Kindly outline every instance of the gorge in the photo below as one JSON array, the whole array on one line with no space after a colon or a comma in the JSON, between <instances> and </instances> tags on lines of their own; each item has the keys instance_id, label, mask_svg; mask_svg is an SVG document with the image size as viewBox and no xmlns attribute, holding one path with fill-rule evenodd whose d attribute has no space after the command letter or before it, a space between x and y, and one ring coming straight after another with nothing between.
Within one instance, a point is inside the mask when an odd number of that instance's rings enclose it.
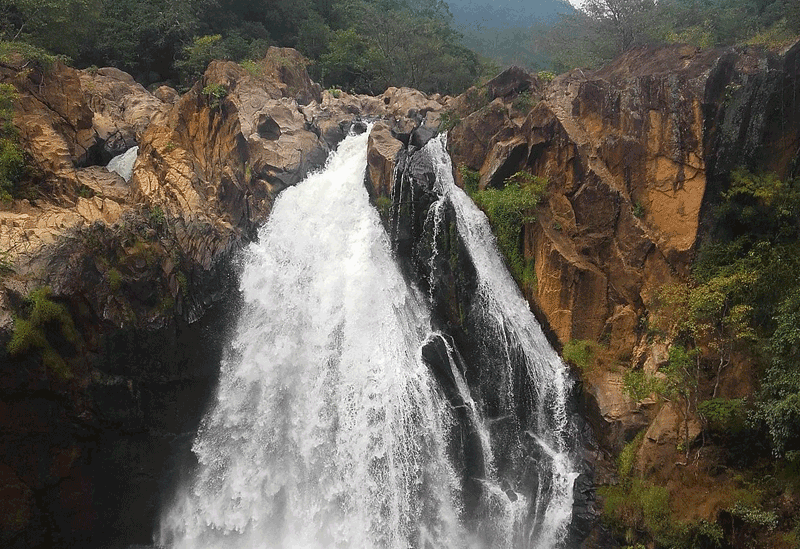
<instances>
[{"instance_id":1,"label":"gorge","mask_svg":"<svg viewBox=\"0 0 800 549\"><path fill-rule=\"evenodd\" d=\"M0 475L2 542L9 547L121 547L157 543L179 546L248 545L248 535L264 536L292 546L425 547L612 547L617 543L601 519L594 486L623 483L615 459L640 432L636 467L695 503L680 519L723 521L732 505L707 486L733 487L735 479L695 467L696 491L675 487L679 414L670 403L633 399L622 390L626 371L657 371L666 364L667 344L652 339L644 325L658 288L687 278L707 217L737 162L790 177L797 176L800 124L796 87L800 50L797 44L780 56L747 49L640 48L596 72L573 71L547 82L514 68L454 99L393 87L377 98L323 90L309 79L298 53L272 47L255 75L232 62L213 62L198 85L181 96L169 88L149 92L117 70L77 71L59 65L45 75L5 65L0 72L17 90L15 122L43 189L35 198L19 199L0 211L3 276L0 296L2 423ZM515 280L506 269L486 219L467 194L502 188L519 171L548 180L546 194L519 224L520 254L531 278ZM600 342L604 353L592 369L568 369L554 350L575 340ZM718 393L731 399L753 393L753 374L743 362L724 372ZM129 182L101 167L136 144L139 153ZM24 353L10 351L20 318L40 332ZM37 311L57 312L36 325ZM53 366L51 349L67 369ZM692 438L703 428L692 420Z\"/></svg>"}]
</instances>

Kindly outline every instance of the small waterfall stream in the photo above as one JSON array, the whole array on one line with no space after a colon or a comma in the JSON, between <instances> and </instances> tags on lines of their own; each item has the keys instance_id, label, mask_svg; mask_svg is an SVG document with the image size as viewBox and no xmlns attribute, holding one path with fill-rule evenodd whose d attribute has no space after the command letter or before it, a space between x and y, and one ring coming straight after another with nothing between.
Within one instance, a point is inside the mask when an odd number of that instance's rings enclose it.
<instances>
[{"instance_id":1,"label":"small waterfall stream","mask_svg":"<svg viewBox=\"0 0 800 549\"><path fill-rule=\"evenodd\" d=\"M484 337L499 338L524 354L528 376L538 392L535 424L524 426L541 447L539 491L534 502L500 487L489 422L457 364L456 353L444 337L432 330L425 296L409 288L393 258L390 243L363 185L368 132L346 138L321 171L281 193L257 241L247 250L241 284L244 301L230 355L222 364L217 396L192 445L199 463L193 480L184 486L163 518L157 543L175 549L478 549L557 548L570 521L572 471L568 451L565 399L567 383L563 364L547 342L497 254L486 220L453 183L443 141L431 140L428 152L436 161L442 200L452 201L458 213L458 223L479 271L482 312L495 320L496 332ZM466 524L460 468L449 452L456 414L422 356L423 346L437 337L444 343L451 372L470 421L476 426L485 474L477 524ZM511 359L499 358L498 375L505 376L508 414L514 413ZM532 504L537 516L528 516Z\"/></svg>"},{"instance_id":2,"label":"small waterfall stream","mask_svg":"<svg viewBox=\"0 0 800 549\"><path fill-rule=\"evenodd\" d=\"M477 272L477 293L472 309L475 314L481 315L483 360L493 360L492 371L503 383L499 417L513 417L521 395L515 394L516 362L514 354L519 356L528 378L526 385L533 389L532 399L536 408L527 424L519 426L539 447L537 492L533 504L533 516L524 517L519 545L526 548L547 549L558 546L565 538L572 514L573 484L579 474L573 459L575 441L567 411L567 401L571 382L566 367L550 345L520 291L504 264L487 218L460 188L455 185L451 161L446 149L446 134L429 141L423 150L429 157L436 172L435 189L441 198L430 207L435 236L441 232L442 210L447 202L454 208L457 227Z\"/></svg>"}]
</instances>

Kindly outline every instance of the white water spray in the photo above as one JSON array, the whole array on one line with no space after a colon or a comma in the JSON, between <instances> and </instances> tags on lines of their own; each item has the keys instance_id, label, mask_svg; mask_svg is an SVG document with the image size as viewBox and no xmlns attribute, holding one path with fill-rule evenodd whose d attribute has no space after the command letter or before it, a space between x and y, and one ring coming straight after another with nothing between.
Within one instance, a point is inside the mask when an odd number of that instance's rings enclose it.
<instances>
[{"instance_id":1,"label":"white water spray","mask_svg":"<svg viewBox=\"0 0 800 549\"><path fill-rule=\"evenodd\" d=\"M158 544L178 549L463 549L477 544L462 523L461 479L446 454L453 423L452 410L421 357L422 345L432 337L429 314L416 294L409 290L392 257L388 240L364 187L367 135L347 137L322 170L281 193L257 242L249 247L241 283L244 302L230 357L223 363L217 396L192 445L199 463L195 478L181 492L162 522ZM438 141L432 141L428 151L437 161L443 193L454 204L462 234L478 270L481 305L504 328L496 335L525 350L529 372L538 390L542 418L534 430L548 457L542 465L552 478L535 503L544 510L535 529L518 534L527 522L528 500L499 487L487 421L456 364L454 351L443 337L455 383L480 440L486 472L479 519L492 549L530 547L553 549L562 541L571 512L572 465L566 455L566 379L563 366L548 344L497 254L485 218L449 179L449 159ZM507 383L508 407L513 409L513 384ZM443 208L431 209L440 226Z\"/></svg>"},{"instance_id":2,"label":"white water spray","mask_svg":"<svg viewBox=\"0 0 800 549\"><path fill-rule=\"evenodd\" d=\"M245 302L234 344L236 355L224 362L216 401L204 421L193 447L200 463L197 477L163 521L160 543L174 548L364 549L453 548L466 546L460 521L459 481L445 453L451 419L449 407L421 359L421 349L431 325L427 313L406 286L391 256L390 245L364 187L367 134L346 138L323 170L281 193L257 243L250 246L241 284Z\"/></svg>"},{"instance_id":3,"label":"white water spray","mask_svg":"<svg viewBox=\"0 0 800 549\"><path fill-rule=\"evenodd\" d=\"M446 136L441 136L428 142L424 149L436 169L437 191L443 196L430 210L438 215L444 202L449 201L454 208L457 227L476 269L478 281L477 297L473 309L486 318L485 326L494 327L493 333L480 334L485 340L502 341L506 355L499 365L506 370L495 373L504 376L505 386L504 413L513 414L515 399L521 395L514 395L514 372L510 353L512 349L521 350L532 386L536 392L535 425L528 426L541 449L538 492L534 501L535 517L526 517L524 525L516 525L523 529L524 548L549 549L559 546L566 536L572 513L574 480L579 476L570 454L570 426L566 405L570 383L566 367L550 345L520 291L504 264L487 218L453 181L451 160L446 150Z\"/></svg>"}]
</instances>

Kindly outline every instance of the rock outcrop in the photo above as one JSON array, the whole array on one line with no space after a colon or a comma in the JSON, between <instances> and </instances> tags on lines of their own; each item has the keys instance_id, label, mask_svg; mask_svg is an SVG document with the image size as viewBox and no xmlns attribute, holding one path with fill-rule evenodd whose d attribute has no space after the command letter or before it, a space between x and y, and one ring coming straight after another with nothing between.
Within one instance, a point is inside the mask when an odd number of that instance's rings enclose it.
<instances>
[{"instance_id":1,"label":"rock outcrop","mask_svg":"<svg viewBox=\"0 0 800 549\"><path fill-rule=\"evenodd\" d=\"M647 343L644 325L657 288L685 280L702 232L703 220L725 182L719 179L737 165L774 171L783 176L797 173L800 149L797 101L790 98L798 77L798 44L782 58L747 48L722 52L683 46L634 49L597 72L574 71L560 76L545 86L511 70L481 91L473 91L453 101L463 120L451 131L450 150L455 163L480 173L480 187L503 185L502 180L522 168L549 181L548 192L536 222L524 226L525 257L534 261L538 286L526 296L562 345L574 339L605 342L604 368L586 373L587 389L595 403L606 448L617 448L652 419L652 405L636 406L622 391L622 373L615 364L639 369L652 360L654 352ZM513 103L523 90L541 90L541 99L522 119ZM499 98L488 90L508 90Z\"/></svg>"},{"instance_id":2,"label":"rock outcrop","mask_svg":"<svg viewBox=\"0 0 800 549\"><path fill-rule=\"evenodd\" d=\"M0 449L0 543L7 547L111 547L150 543L162 500L191 464L190 444L214 387L231 317L238 305L236 256L267 217L277 194L323 164L328 154L361 119L379 119L371 158L374 177L382 182L391 172L397 150L424 120L433 121L446 102L406 88L392 88L378 98L323 91L307 77L304 59L295 50L271 48L265 59L246 70L233 62L212 62L201 81L182 96L164 86L151 94L118 69L79 71L58 64L45 74L9 65L0 68L0 78L18 88L15 123L36 179L26 183L27 197L0 206L0 249L4 250L0 275ZM64 341L57 320L33 327L57 358L46 361L44 348L12 353L6 345L14 330L13 316L31 314L30 292L39 291L50 310L65 311L80 336ZM129 182L104 167L111 157L136 145L140 150Z\"/></svg>"}]
</instances>

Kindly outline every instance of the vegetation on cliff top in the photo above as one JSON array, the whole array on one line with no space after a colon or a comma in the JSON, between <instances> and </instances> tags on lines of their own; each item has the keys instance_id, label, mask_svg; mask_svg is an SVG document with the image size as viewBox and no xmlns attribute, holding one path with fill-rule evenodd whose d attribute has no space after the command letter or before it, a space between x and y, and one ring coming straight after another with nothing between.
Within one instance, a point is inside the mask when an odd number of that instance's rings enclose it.
<instances>
[{"instance_id":1,"label":"vegetation on cliff top","mask_svg":"<svg viewBox=\"0 0 800 549\"><path fill-rule=\"evenodd\" d=\"M483 65L476 54L462 46L446 4L439 0L281 0L274 2L252 2L240 0L148 0L134 2L130 0L10 0L0 4L0 40L27 43L70 58L79 67L112 65L127 71L144 84L167 81L188 86L211 58L241 60L262 58L270 45L295 47L310 59L310 74L326 86L336 86L361 92L381 92L388 86L411 86L427 92L460 93L478 79Z\"/></svg>"},{"instance_id":2,"label":"vegetation on cliff top","mask_svg":"<svg viewBox=\"0 0 800 549\"><path fill-rule=\"evenodd\" d=\"M550 56L553 68L560 71L578 67L596 67L633 47L646 44L685 43L703 48L741 44L776 46L792 42L800 32L800 4L795 0L659 0L585 0L580 10L563 14L558 23L539 26L532 34L532 48Z\"/></svg>"}]
</instances>

